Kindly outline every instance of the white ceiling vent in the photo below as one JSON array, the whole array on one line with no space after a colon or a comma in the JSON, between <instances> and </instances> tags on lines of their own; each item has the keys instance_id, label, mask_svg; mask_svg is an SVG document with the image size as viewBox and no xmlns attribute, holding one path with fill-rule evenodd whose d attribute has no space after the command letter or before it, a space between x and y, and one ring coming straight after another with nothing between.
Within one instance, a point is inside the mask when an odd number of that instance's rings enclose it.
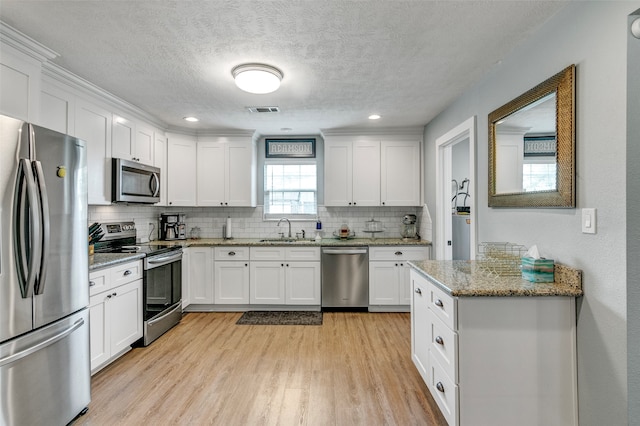
<instances>
[{"instance_id":1,"label":"white ceiling vent","mask_svg":"<svg viewBox=\"0 0 640 426\"><path fill-rule=\"evenodd\" d=\"M280 112L280 111L279 107L275 106L256 106L254 107L247 107L248 110L253 113L276 113Z\"/></svg>"}]
</instances>

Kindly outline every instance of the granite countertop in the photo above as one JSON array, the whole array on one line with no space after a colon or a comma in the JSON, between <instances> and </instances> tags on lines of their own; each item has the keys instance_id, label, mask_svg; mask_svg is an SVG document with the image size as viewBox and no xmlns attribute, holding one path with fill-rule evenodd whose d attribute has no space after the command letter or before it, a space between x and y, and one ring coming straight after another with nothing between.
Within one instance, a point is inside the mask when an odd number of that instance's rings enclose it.
<instances>
[{"instance_id":1,"label":"granite countertop","mask_svg":"<svg viewBox=\"0 0 640 426\"><path fill-rule=\"evenodd\" d=\"M401 238L378 238L374 239L368 238L339 239L335 238L323 238L319 243L312 239L299 240L292 242L277 241L277 239L270 239L270 241L261 241L261 238L244 238L227 240L220 238L205 238L203 239L194 239L167 241L153 241L153 244L158 244L170 246L192 247L213 246L231 246L235 245L244 246L271 246L275 245L290 246L392 246L409 245L430 246L432 242L425 240L405 240Z\"/></svg>"},{"instance_id":2,"label":"granite countertop","mask_svg":"<svg viewBox=\"0 0 640 426\"><path fill-rule=\"evenodd\" d=\"M411 266L449 294L456 297L491 296L566 296L577 297L583 295L581 275L581 271L559 264L555 264L555 283L536 283L525 280L518 276L498 276L483 269L481 263L476 261L447 261L427 260L408 262Z\"/></svg>"},{"instance_id":3,"label":"granite countertop","mask_svg":"<svg viewBox=\"0 0 640 426\"><path fill-rule=\"evenodd\" d=\"M394 246L407 245L430 246L432 242L424 240L404 240L401 238L377 238L373 240L370 238L356 238L347 240L343 240L334 238L325 238L318 242L308 239L291 242L270 241L265 242L258 238L254 239L235 239L227 240L220 238L213 238L209 239L195 239L164 241L154 241L151 243L160 245L186 247L243 246L316 246ZM138 259L144 258L144 254L136 253L125 253L121 254L111 253L97 253L89 257L89 270L91 271Z\"/></svg>"},{"instance_id":4,"label":"granite countertop","mask_svg":"<svg viewBox=\"0 0 640 426\"><path fill-rule=\"evenodd\" d=\"M122 263L139 259L143 259L146 255L139 253L96 253L89 256L89 271L92 271L111 266Z\"/></svg>"}]
</instances>

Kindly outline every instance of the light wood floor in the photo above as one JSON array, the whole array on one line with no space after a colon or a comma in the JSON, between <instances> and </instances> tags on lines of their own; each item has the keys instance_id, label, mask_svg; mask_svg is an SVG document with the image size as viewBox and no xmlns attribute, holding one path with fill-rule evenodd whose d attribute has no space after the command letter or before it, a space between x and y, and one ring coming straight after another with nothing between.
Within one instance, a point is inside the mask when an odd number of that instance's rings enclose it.
<instances>
[{"instance_id":1,"label":"light wood floor","mask_svg":"<svg viewBox=\"0 0 640 426\"><path fill-rule=\"evenodd\" d=\"M92 378L92 400L87 414L76 421L75 425L418 425L446 425L445 421L410 359L410 319L407 313L341 313L325 313L323 326L257 326L235 325L241 313L187 313L181 323L147 348L136 348Z\"/></svg>"}]
</instances>

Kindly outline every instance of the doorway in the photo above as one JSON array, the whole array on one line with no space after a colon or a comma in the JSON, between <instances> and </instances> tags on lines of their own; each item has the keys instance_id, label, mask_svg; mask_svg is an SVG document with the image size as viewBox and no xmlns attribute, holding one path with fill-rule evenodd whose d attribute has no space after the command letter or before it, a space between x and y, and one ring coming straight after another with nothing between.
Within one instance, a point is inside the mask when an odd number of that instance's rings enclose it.
<instances>
[{"instance_id":1,"label":"doorway","mask_svg":"<svg viewBox=\"0 0 640 426\"><path fill-rule=\"evenodd\" d=\"M477 216L475 163L476 117L473 116L457 126L436 140L436 259L441 260L466 259L475 259L476 249L476 230Z\"/></svg>"}]
</instances>

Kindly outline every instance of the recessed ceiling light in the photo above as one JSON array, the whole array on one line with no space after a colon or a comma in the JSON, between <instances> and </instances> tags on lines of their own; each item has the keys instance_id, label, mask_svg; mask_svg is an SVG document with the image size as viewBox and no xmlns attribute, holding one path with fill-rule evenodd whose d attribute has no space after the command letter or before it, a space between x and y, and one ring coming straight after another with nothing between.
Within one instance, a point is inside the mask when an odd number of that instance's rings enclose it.
<instances>
[{"instance_id":1,"label":"recessed ceiling light","mask_svg":"<svg viewBox=\"0 0 640 426\"><path fill-rule=\"evenodd\" d=\"M197 118L192 116L188 116L183 118L185 121L192 122L197 122L200 120Z\"/></svg>"},{"instance_id":2,"label":"recessed ceiling light","mask_svg":"<svg viewBox=\"0 0 640 426\"><path fill-rule=\"evenodd\" d=\"M274 67L263 64L250 63L237 66L231 71L237 87L244 91L255 94L264 94L273 92L279 88L283 75L281 71Z\"/></svg>"},{"instance_id":3,"label":"recessed ceiling light","mask_svg":"<svg viewBox=\"0 0 640 426\"><path fill-rule=\"evenodd\" d=\"M377 120L381 118L381 116L377 114L373 114L368 117L371 120Z\"/></svg>"}]
</instances>

